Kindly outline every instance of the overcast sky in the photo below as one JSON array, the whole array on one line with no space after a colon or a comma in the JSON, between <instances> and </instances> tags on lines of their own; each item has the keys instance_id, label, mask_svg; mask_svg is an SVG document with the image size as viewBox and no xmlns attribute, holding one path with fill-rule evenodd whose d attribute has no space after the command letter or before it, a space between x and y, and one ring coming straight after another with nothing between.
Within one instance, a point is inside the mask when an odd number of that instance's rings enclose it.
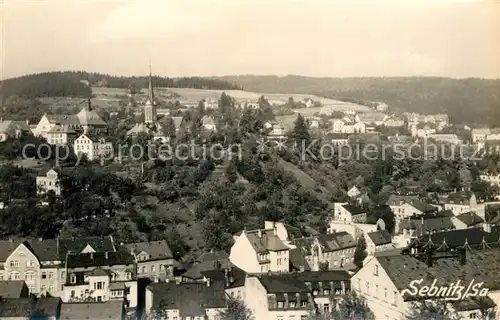
<instances>
[{"instance_id":1,"label":"overcast sky","mask_svg":"<svg viewBox=\"0 0 500 320\"><path fill-rule=\"evenodd\" d=\"M58 70L82 70L123 75L141 75L147 73L150 60L155 74L166 76L201 76L247 74L297 74L309 76L347 77L356 76L411 76L415 75L500 78L500 37L499 33L500 1L390 0L357 1L349 0L117 0L25 0L0 0L2 33L1 44L2 54L1 75L5 78L31 73Z\"/></svg>"}]
</instances>

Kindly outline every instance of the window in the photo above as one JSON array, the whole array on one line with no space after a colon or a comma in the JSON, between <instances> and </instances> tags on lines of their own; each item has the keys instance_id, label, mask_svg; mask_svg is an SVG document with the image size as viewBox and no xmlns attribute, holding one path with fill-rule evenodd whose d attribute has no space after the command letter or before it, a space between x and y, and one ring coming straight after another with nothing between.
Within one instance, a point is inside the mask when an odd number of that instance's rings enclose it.
<instances>
[{"instance_id":1,"label":"window","mask_svg":"<svg viewBox=\"0 0 500 320\"><path fill-rule=\"evenodd\" d=\"M44 292L45 292L47 288L46 289L46 285L42 285L41 287L41 291Z\"/></svg>"},{"instance_id":2,"label":"window","mask_svg":"<svg viewBox=\"0 0 500 320\"><path fill-rule=\"evenodd\" d=\"M289 307L291 308L295 308L296 306L296 302L292 301L289 302Z\"/></svg>"},{"instance_id":3,"label":"window","mask_svg":"<svg viewBox=\"0 0 500 320\"><path fill-rule=\"evenodd\" d=\"M34 266L34 262L31 260L29 260L26 262L26 266L29 267L33 267Z\"/></svg>"},{"instance_id":4,"label":"window","mask_svg":"<svg viewBox=\"0 0 500 320\"><path fill-rule=\"evenodd\" d=\"M277 320L283 320L284 319L283 316L277 316Z\"/></svg>"},{"instance_id":5,"label":"window","mask_svg":"<svg viewBox=\"0 0 500 320\"><path fill-rule=\"evenodd\" d=\"M370 290L370 285L368 281L366 283L366 293L369 294Z\"/></svg>"},{"instance_id":6,"label":"window","mask_svg":"<svg viewBox=\"0 0 500 320\"><path fill-rule=\"evenodd\" d=\"M131 278L131 272L127 272L126 275L127 280L130 280Z\"/></svg>"},{"instance_id":7,"label":"window","mask_svg":"<svg viewBox=\"0 0 500 320\"><path fill-rule=\"evenodd\" d=\"M46 272L42 272L41 277L42 279L46 279L47 277L47 273Z\"/></svg>"},{"instance_id":8,"label":"window","mask_svg":"<svg viewBox=\"0 0 500 320\"><path fill-rule=\"evenodd\" d=\"M71 297L74 298L75 296L75 291L73 290L71 290Z\"/></svg>"},{"instance_id":9,"label":"window","mask_svg":"<svg viewBox=\"0 0 500 320\"><path fill-rule=\"evenodd\" d=\"M19 266L19 261L17 260L11 260L10 263L10 267L13 268L18 268Z\"/></svg>"},{"instance_id":10,"label":"window","mask_svg":"<svg viewBox=\"0 0 500 320\"><path fill-rule=\"evenodd\" d=\"M160 264L160 270L161 272L165 270L165 269L164 265Z\"/></svg>"},{"instance_id":11,"label":"window","mask_svg":"<svg viewBox=\"0 0 500 320\"><path fill-rule=\"evenodd\" d=\"M33 271L27 271L25 274L25 280L27 281L31 281L35 280L35 272Z\"/></svg>"},{"instance_id":12,"label":"window","mask_svg":"<svg viewBox=\"0 0 500 320\"><path fill-rule=\"evenodd\" d=\"M97 301L100 302L102 301L102 297L101 296L97 296Z\"/></svg>"},{"instance_id":13,"label":"window","mask_svg":"<svg viewBox=\"0 0 500 320\"><path fill-rule=\"evenodd\" d=\"M154 273L155 271L155 267L153 264L151 267L151 272Z\"/></svg>"},{"instance_id":14,"label":"window","mask_svg":"<svg viewBox=\"0 0 500 320\"><path fill-rule=\"evenodd\" d=\"M280 308L284 308L284 302L282 301L278 301L277 303L277 307Z\"/></svg>"},{"instance_id":15,"label":"window","mask_svg":"<svg viewBox=\"0 0 500 320\"><path fill-rule=\"evenodd\" d=\"M317 296L319 293L319 291L317 290L313 290L313 296Z\"/></svg>"},{"instance_id":16,"label":"window","mask_svg":"<svg viewBox=\"0 0 500 320\"><path fill-rule=\"evenodd\" d=\"M397 297L398 293L395 291L392 293L394 294L393 297L393 303L396 304L397 304Z\"/></svg>"},{"instance_id":17,"label":"window","mask_svg":"<svg viewBox=\"0 0 500 320\"><path fill-rule=\"evenodd\" d=\"M95 290L99 290L103 289L103 282L95 282L94 284L94 288Z\"/></svg>"},{"instance_id":18,"label":"window","mask_svg":"<svg viewBox=\"0 0 500 320\"><path fill-rule=\"evenodd\" d=\"M74 284L75 282L76 284L76 277L73 273L71 276L70 282Z\"/></svg>"},{"instance_id":19,"label":"window","mask_svg":"<svg viewBox=\"0 0 500 320\"><path fill-rule=\"evenodd\" d=\"M388 293L387 288L384 288L384 297L387 302L388 300Z\"/></svg>"},{"instance_id":20,"label":"window","mask_svg":"<svg viewBox=\"0 0 500 320\"><path fill-rule=\"evenodd\" d=\"M54 286L52 285L50 285L48 290L50 293L54 292Z\"/></svg>"},{"instance_id":21,"label":"window","mask_svg":"<svg viewBox=\"0 0 500 320\"><path fill-rule=\"evenodd\" d=\"M146 268L146 266L143 266L142 268L142 272L143 274L147 273Z\"/></svg>"},{"instance_id":22,"label":"window","mask_svg":"<svg viewBox=\"0 0 500 320\"><path fill-rule=\"evenodd\" d=\"M472 319L476 319L477 317L477 313L473 312L469 314L469 318Z\"/></svg>"},{"instance_id":23,"label":"window","mask_svg":"<svg viewBox=\"0 0 500 320\"><path fill-rule=\"evenodd\" d=\"M54 272L50 271L52 272L49 272L48 277L49 279L53 279L54 277Z\"/></svg>"},{"instance_id":24,"label":"window","mask_svg":"<svg viewBox=\"0 0 500 320\"><path fill-rule=\"evenodd\" d=\"M330 305L328 304L324 304L323 309L324 313L329 313L330 311Z\"/></svg>"},{"instance_id":25,"label":"window","mask_svg":"<svg viewBox=\"0 0 500 320\"><path fill-rule=\"evenodd\" d=\"M374 275L378 276L379 272L378 274L378 267L380 266L376 265L375 266Z\"/></svg>"},{"instance_id":26,"label":"window","mask_svg":"<svg viewBox=\"0 0 500 320\"><path fill-rule=\"evenodd\" d=\"M9 280L18 280L20 279L20 275L19 272L15 271L13 272L11 272L9 276Z\"/></svg>"},{"instance_id":27,"label":"window","mask_svg":"<svg viewBox=\"0 0 500 320\"><path fill-rule=\"evenodd\" d=\"M277 265L281 265L281 260L279 257L277 260Z\"/></svg>"},{"instance_id":28,"label":"window","mask_svg":"<svg viewBox=\"0 0 500 320\"><path fill-rule=\"evenodd\" d=\"M379 286L377 285L375 285L375 297L378 297L378 292Z\"/></svg>"},{"instance_id":29,"label":"window","mask_svg":"<svg viewBox=\"0 0 500 320\"><path fill-rule=\"evenodd\" d=\"M3 273L4 272L0 272L0 281L4 280Z\"/></svg>"},{"instance_id":30,"label":"window","mask_svg":"<svg viewBox=\"0 0 500 320\"><path fill-rule=\"evenodd\" d=\"M325 289L324 291L323 289L323 295L330 295L330 290L329 289Z\"/></svg>"}]
</instances>

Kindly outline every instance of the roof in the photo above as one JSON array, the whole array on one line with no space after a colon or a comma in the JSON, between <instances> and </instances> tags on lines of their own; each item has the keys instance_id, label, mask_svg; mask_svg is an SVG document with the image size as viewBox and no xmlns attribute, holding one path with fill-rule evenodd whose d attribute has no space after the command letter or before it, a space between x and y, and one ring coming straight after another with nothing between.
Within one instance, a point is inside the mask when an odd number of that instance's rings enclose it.
<instances>
[{"instance_id":1,"label":"roof","mask_svg":"<svg viewBox=\"0 0 500 320\"><path fill-rule=\"evenodd\" d=\"M420 217L420 219L417 215L414 219L410 218L404 219L400 222L400 229L415 230L415 235L422 235L429 232L435 232L451 230L455 230L455 225L453 224L452 217Z\"/></svg>"},{"instance_id":2,"label":"roof","mask_svg":"<svg viewBox=\"0 0 500 320\"><path fill-rule=\"evenodd\" d=\"M127 265L135 263L135 258L128 252L118 251L113 252L101 252L78 254L72 254L68 255L67 260L67 268L88 267L106 266L117 265Z\"/></svg>"},{"instance_id":3,"label":"roof","mask_svg":"<svg viewBox=\"0 0 500 320\"><path fill-rule=\"evenodd\" d=\"M206 317L206 309L223 308L227 308L226 295L223 284L219 282L214 282L209 285L205 283L183 283L177 284L174 282L167 283L155 283L147 287L153 294L153 299L152 308L155 309L161 308L165 310L178 309L180 317Z\"/></svg>"},{"instance_id":4,"label":"roof","mask_svg":"<svg viewBox=\"0 0 500 320\"><path fill-rule=\"evenodd\" d=\"M346 205L342 205L342 207L348 211L352 216L362 214L366 214L367 212L366 210L356 206L347 204Z\"/></svg>"},{"instance_id":5,"label":"roof","mask_svg":"<svg viewBox=\"0 0 500 320\"><path fill-rule=\"evenodd\" d=\"M456 216L457 219L464 223L468 227L476 225L481 223L484 222L483 218L482 218L476 214L477 213L470 211L472 212L463 213L461 214Z\"/></svg>"},{"instance_id":6,"label":"roof","mask_svg":"<svg viewBox=\"0 0 500 320\"><path fill-rule=\"evenodd\" d=\"M375 245L376 246L380 245L391 244L392 243L392 239L390 233L386 230L381 230L377 231L368 233L368 236Z\"/></svg>"},{"instance_id":7,"label":"roof","mask_svg":"<svg viewBox=\"0 0 500 320\"><path fill-rule=\"evenodd\" d=\"M24 281L22 280L10 280L6 281L0 281L0 298L23 298L23 294L24 294L23 290L27 288Z\"/></svg>"},{"instance_id":8,"label":"roof","mask_svg":"<svg viewBox=\"0 0 500 320\"><path fill-rule=\"evenodd\" d=\"M177 116L176 117L172 117L176 130L179 130L181 126L183 119L183 117Z\"/></svg>"},{"instance_id":9,"label":"roof","mask_svg":"<svg viewBox=\"0 0 500 320\"><path fill-rule=\"evenodd\" d=\"M61 305L60 320L69 320L82 319L96 320L101 319L122 320L123 316L124 306L123 301L110 300L106 302L77 303L62 303Z\"/></svg>"},{"instance_id":10,"label":"roof","mask_svg":"<svg viewBox=\"0 0 500 320\"><path fill-rule=\"evenodd\" d=\"M475 283L484 282L484 286L490 290L496 290L500 289L500 266L497 262L500 258L500 249L489 249L487 250L481 250L467 251L466 265L461 265L458 259L434 259L432 267L413 257L406 255L380 256L375 257L399 291L409 288L410 282L416 279L424 279L423 283L419 286L430 285L435 279L437 282L437 286L448 286L455 283L459 280L463 283L470 283L472 280ZM404 295L405 300L411 300L412 297Z\"/></svg>"},{"instance_id":11,"label":"roof","mask_svg":"<svg viewBox=\"0 0 500 320\"><path fill-rule=\"evenodd\" d=\"M332 285L336 288L341 288L341 282L344 282L345 287L350 287L350 281L351 277L347 271L343 270L335 270L331 271L308 271L296 273L273 274L259 275L258 278L268 293L287 293L291 294L300 293L307 293L311 291L311 289L320 289L320 282L325 289Z\"/></svg>"},{"instance_id":12,"label":"roof","mask_svg":"<svg viewBox=\"0 0 500 320\"><path fill-rule=\"evenodd\" d=\"M391 195L388 200L388 204L391 206L400 206L406 203L411 205L417 209L424 213L436 211L438 209L431 205L420 200L419 197L415 196L395 195Z\"/></svg>"},{"instance_id":13,"label":"roof","mask_svg":"<svg viewBox=\"0 0 500 320\"><path fill-rule=\"evenodd\" d=\"M325 234L317 236L298 239L293 240L293 244L301 251L301 253L307 256L312 254L311 249L313 244L317 241L322 247L322 252L331 252L355 247L356 243L355 239L349 234L346 232L338 232L336 233Z\"/></svg>"},{"instance_id":14,"label":"roof","mask_svg":"<svg viewBox=\"0 0 500 320\"><path fill-rule=\"evenodd\" d=\"M56 125L46 133L62 133L73 134L77 133L67 124L59 125L60 124Z\"/></svg>"},{"instance_id":15,"label":"roof","mask_svg":"<svg viewBox=\"0 0 500 320\"><path fill-rule=\"evenodd\" d=\"M68 125L80 125L80 123L79 118L75 115L70 115L50 114L46 114L44 115L51 124Z\"/></svg>"},{"instance_id":16,"label":"roof","mask_svg":"<svg viewBox=\"0 0 500 320\"><path fill-rule=\"evenodd\" d=\"M291 249L289 253L289 260L292 267L298 270L305 270L309 269L309 266L307 261L304 255L302 254L300 249L294 248L296 249Z\"/></svg>"},{"instance_id":17,"label":"roof","mask_svg":"<svg viewBox=\"0 0 500 320\"><path fill-rule=\"evenodd\" d=\"M182 278L183 277L194 280L198 280L204 277L203 273L208 271L232 268L235 266L229 262L229 258L219 260L213 261L207 261L195 264L190 267L186 272L182 274Z\"/></svg>"},{"instance_id":18,"label":"roof","mask_svg":"<svg viewBox=\"0 0 500 320\"><path fill-rule=\"evenodd\" d=\"M470 198L474 195L473 192L469 191L458 191L460 192L456 192L449 194L445 201L447 203L452 204L456 204L469 205Z\"/></svg>"},{"instance_id":19,"label":"roof","mask_svg":"<svg viewBox=\"0 0 500 320\"><path fill-rule=\"evenodd\" d=\"M144 242L128 244L123 245L130 251L137 255L142 252L146 252L149 256L149 260L173 259L173 255L171 250L168 244L164 239L160 241Z\"/></svg>"},{"instance_id":20,"label":"roof","mask_svg":"<svg viewBox=\"0 0 500 320\"><path fill-rule=\"evenodd\" d=\"M222 260L227 259L229 259L229 254L224 251L213 251L211 252L205 253L200 256L195 260L198 262L210 262Z\"/></svg>"},{"instance_id":21,"label":"roof","mask_svg":"<svg viewBox=\"0 0 500 320\"><path fill-rule=\"evenodd\" d=\"M264 253L270 251L280 251L289 250L289 247L285 245L277 235L275 235L273 230L255 230L251 231L244 231L250 243L254 249L258 253ZM260 236L258 235L260 231Z\"/></svg>"},{"instance_id":22,"label":"roof","mask_svg":"<svg viewBox=\"0 0 500 320\"><path fill-rule=\"evenodd\" d=\"M437 127L436 124L428 122L420 122L422 123L418 123L416 127L417 127L417 129L431 130L434 129L434 131Z\"/></svg>"},{"instance_id":23,"label":"roof","mask_svg":"<svg viewBox=\"0 0 500 320\"><path fill-rule=\"evenodd\" d=\"M38 299L34 312L32 314L33 317L56 317L59 315L61 303L62 303L61 299L58 297L43 297Z\"/></svg>"},{"instance_id":24,"label":"roof","mask_svg":"<svg viewBox=\"0 0 500 320\"><path fill-rule=\"evenodd\" d=\"M206 116L203 116L201 120L203 125L206 126L208 125L213 126L215 125L215 121L214 121L213 117L205 115Z\"/></svg>"},{"instance_id":25,"label":"roof","mask_svg":"<svg viewBox=\"0 0 500 320\"><path fill-rule=\"evenodd\" d=\"M411 246L415 246L420 247L425 245L430 241L436 245L440 245L445 241L448 247L463 247L467 243L471 247L479 247L484 242L491 245L498 243L500 244L500 230L493 227L491 233L479 228L467 228L469 229L456 230L434 233L430 235L427 234L412 241Z\"/></svg>"},{"instance_id":26,"label":"roof","mask_svg":"<svg viewBox=\"0 0 500 320\"><path fill-rule=\"evenodd\" d=\"M8 132L16 129L17 125L21 131L29 131L31 130L29 126L26 122L22 121L6 120L2 121L0 121L0 132L4 133L8 133Z\"/></svg>"},{"instance_id":27,"label":"roof","mask_svg":"<svg viewBox=\"0 0 500 320\"><path fill-rule=\"evenodd\" d=\"M84 125L105 126L106 124L102 118L93 110L89 110L89 108L88 107L84 107L76 116L79 121L79 125Z\"/></svg>"},{"instance_id":28,"label":"roof","mask_svg":"<svg viewBox=\"0 0 500 320\"><path fill-rule=\"evenodd\" d=\"M143 123L137 123L131 129L127 131L127 135L136 135L140 133L149 133L150 129Z\"/></svg>"},{"instance_id":29,"label":"roof","mask_svg":"<svg viewBox=\"0 0 500 320\"><path fill-rule=\"evenodd\" d=\"M491 134L491 132L490 128L473 128L471 131L472 135L487 135Z\"/></svg>"},{"instance_id":30,"label":"roof","mask_svg":"<svg viewBox=\"0 0 500 320\"><path fill-rule=\"evenodd\" d=\"M387 114L376 112L369 112L365 113L361 113L358 115L361 122L366 122L368 123L373 122L382 121L385 119L386 115Z\"/></svg>"},{"instance_id":31,"label":"roof","mask_svg":"<svg viewBox=\"0 0 500 320\"><path fill-rule=\"evenodd\" d=\"M31 298L8 298L6 299L0 299L0 319L9 318L25 318L29 319L35 306L35 299Z\"/></svg>"}]
</instances>

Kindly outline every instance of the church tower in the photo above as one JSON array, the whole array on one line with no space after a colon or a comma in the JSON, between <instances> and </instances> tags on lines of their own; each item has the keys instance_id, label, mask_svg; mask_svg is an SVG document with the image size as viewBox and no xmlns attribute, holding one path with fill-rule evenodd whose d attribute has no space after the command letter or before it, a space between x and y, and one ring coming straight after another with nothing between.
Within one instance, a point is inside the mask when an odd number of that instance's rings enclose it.
<instances>
[{"instance_id":1,"label":"church tower","mask_svg":"<svg viewBox=\"0 0 500 320\"><path fill-rule=\"evenodd\" d=\"M144 107L145 123L148 124L153 124L157 122L156 103L154 98L154 94L152 82L151 66L150 64L149 83L148 92L148 96Z\"/></svg>"}]
</instances>

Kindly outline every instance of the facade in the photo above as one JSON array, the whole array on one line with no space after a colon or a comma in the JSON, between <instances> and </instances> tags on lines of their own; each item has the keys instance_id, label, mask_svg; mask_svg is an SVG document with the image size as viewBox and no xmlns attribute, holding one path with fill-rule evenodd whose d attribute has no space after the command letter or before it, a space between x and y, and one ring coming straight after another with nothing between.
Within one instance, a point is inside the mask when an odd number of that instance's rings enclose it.
<instances>
[{"instance_id":1,"label":"facade","mask_svg":"<svg viewBox=\"0 0 500 320\"><path fill-rule=\"evenodd\" d=\"M429 135L436 133L437 129L436 125L433 123L429 123L423 122L425 123L420 123L412 125L411 128L411 133L413 137L424 138L428 136Z\"/></svg>"},{"instance_id":2,"label":"facade","mask_svg":"<svg viewBox=\"0 0 500 320\"><path fill-rule=\"evenodd\" d=\"M347 195L352 199L354 199L361 195L361 191L355 186L353 186L347 191Z\"/></svg>"},{"instance_id":3,"label":"facade","mask_svg":"<svg viewBox=\"0 0 500 320\"><path fill-rule=\"evenodd\" d=\"M66 124L64 125L56 125L52 127L46 132L43 136L49 144L56 145L72 145L75 140L77 136L77 132L70 127L70 126Z\"/></svg>"},{"instance_id":4,"label":"facade","mask_svg":"<svg viewBox=\"0 0 500 320\"><path fill-rule=\"evenodd\" d=\"M384 121L383 125L386 127L391 128L397 128L404 127L405 123L404 120L396 117L392 117Z\"/></svg>"},{"instance_id":5,"label":"facade","mask_svg":"<svg viewBox=\"0 0 500 320\"><path fill-rule=\"evenodd\" d=\"M126 250L132 254L137 262L137 269L136 273L138 278L149 278L153 280L165 280L174 276L174 267L175 261L168 243L164 240L158 241L135 243L124 245Z\"/></svg>"},{"instance_id":6,"label":"facade","mask_svg":"<svg viewBox=\"0 0 500 320\"><path fill-rule=\"evenodd\" d=\"M389 250L394 248L392 242L392 238L390 234L387 230L379 230L372 232L368 233L366 237L365 236L367 247L367 251L368 255L372 255L378 252Z\"/></svg>"},{"instance_id":7,"label":"facade","mask_svg":"<svg viewBox=\"0 0 500 320\"><path fill-rule=\"evenodd\" d=\"M448 195L447 199L445 200L444 209L446 210L450 210L456 215L472 211L477 212L479 207L477 202L476 197L473 192L467 191L460 191Z\"/></svg>"},{"instance_id":8,"label":"facade","mask_svg":"<svg viewBox=\"0 0 500 320\"><path fill-rule=\"evenodd\" d=\"M434 133L433 134L429 134L425 136L426 139L430 139L436 141L436 142L440 142L457 145L461 143L461 141L456 134L435 133Z\"/></svg>"},{"instance_id":9,"label":"facade","mask_svg":"<svg viewBox=\"0 0 500 320\"><path fill-rule=\"evenodd\" d=\"M366 210L356 206L345 203L334 203L334 213L333 218L337 221L341 221L351 223L366 223L367 214Z\"/></svg>"},{"instance_id":10,"label":"facade","mask_svg":"<svg viewBox=\"0 0 500 320\"><path fill-rule=\"evenodd\" d=\"M321 265L326 265L327 269L330 270L341 268L348 268L352 267L354 253L357 242L351 235L346 232L338 232L328 234L304 238L295 239L292 243L299 251L308 263L308 265L312 271L319 271Z\"/></svg>"},{"instance_id":11,"label":"facade","mask_svg":"<svg viewBox=\"0 0 500 320\"><path fill-rule=\"evenodd\" d=\"M331 141L334 146L340 146L347 145L349 142L349 136L348 134L340 133L335 133L331 134L327 137L331 138Z\"/></svg>"},{"instance_id":12,"label":"facade","mask_svg":"<svg viewBox=\"0 0 500 320\"><path fill-rule=\"evenodd\" d=\"M359 123L360 122L364 123L365 125L369 125L380 126L384 124L384 122L388 117L385 113L377 112L369 112L365 113L362 113L358 114Z\"/></svg>"},{"instance_id":13,"label":"facade","mask_svg":"<svg viewBox=\"0 0 500 320\"><path fill-rule=\"evenodd\" d=\"M54 192L56 196L60 196L62 188L60 184L59 185L61 175L63 171L57 168L53 168L51 169L42 171L37 175L36 179L37 193L40 194L45 194L50 191Z\"/></svg>"},{"instance_id":14,"label":"facade","mask_svg":"<svg viewBox=\"0 0 500 320\"><path fill-rule=\"evenodd\" d=\"M416 196L391 195L388 200L388 204L393 212L397 220L401 220L408 217L419 215L426 213L430 213L438 210L437 209L426 203L421 200Z\"/></svg>"},{"instance_id":15,"label":"facade","mask_svg":"<svg viewBox=\"0 0 500 320\"><path fill-rule=\"evenodd\" d=\"M111 142L106 142L105 138L99 138L90 134L81 134L74 142L73 147L76 154L85 154L88 160L92 161L101 157L107 157L113 153L113 147Z\"/></svg>"},{"instance_id":16,"label":"facade","mask_svg":"<svg viewBox=\"0 0 500 320\"><path fill-rule=\"evenodd\" d=\"M213 117L205 115L201 120L203 129L209 131L216 131L216 125Z\"/></svg>"},{"instance_id":17,"label":"facade","mask_svg":"<svg viewBox=\"0 0 500 320\"><path fill-rule=\"evenodd\" d=\"M28 122L18 121L6 120L0 119L0 141L4 141L9 138L18 138L24 134L30 134L31 130Z\"/></svg>"},{"instance_id":18,"label":"facade","mask_svg":"<svg viewBox=\"0 0 500 320\"><path fill-rule=\"evenodd\" d=\"M347 119L334 119L332 122L332 133L352 134L357 133L365 133L366 131L366 125L362 122L358 122L350 120L348 122Z\"/></svg>"},{"instance_id":19,"label":"facade","mask_svg":"<svg viewBox=\"0 0 500 320\"><path fill-rule=\"evenodd\" d=\"M475 143L484 143L489 135L491 134L491 130L488 128L475 128L471 130L472 142Z\"/></svg>"},{"instance_id":20,"label":"facade","mask_svg":"<svg viewBox=\"0 0 500 320\"><path fill-rule=\"evenodd\" d=\"M495 175L491 174L481 174L480 177L480 179L489 183L492 185L496 185L500 187L500 174Z\"/></svg>"},{"instance_id":21,"label":"facade","mask_svg":"<svg viewBox=\"0 0 500 320\"><path fill-rule=\"evenodd\" d=\"M484 219L476 214L475 212L467 212L455 216L451 218L451 219L457 230L471 228L478 228L483 229Z\"/></svg>"}]
</instances>

